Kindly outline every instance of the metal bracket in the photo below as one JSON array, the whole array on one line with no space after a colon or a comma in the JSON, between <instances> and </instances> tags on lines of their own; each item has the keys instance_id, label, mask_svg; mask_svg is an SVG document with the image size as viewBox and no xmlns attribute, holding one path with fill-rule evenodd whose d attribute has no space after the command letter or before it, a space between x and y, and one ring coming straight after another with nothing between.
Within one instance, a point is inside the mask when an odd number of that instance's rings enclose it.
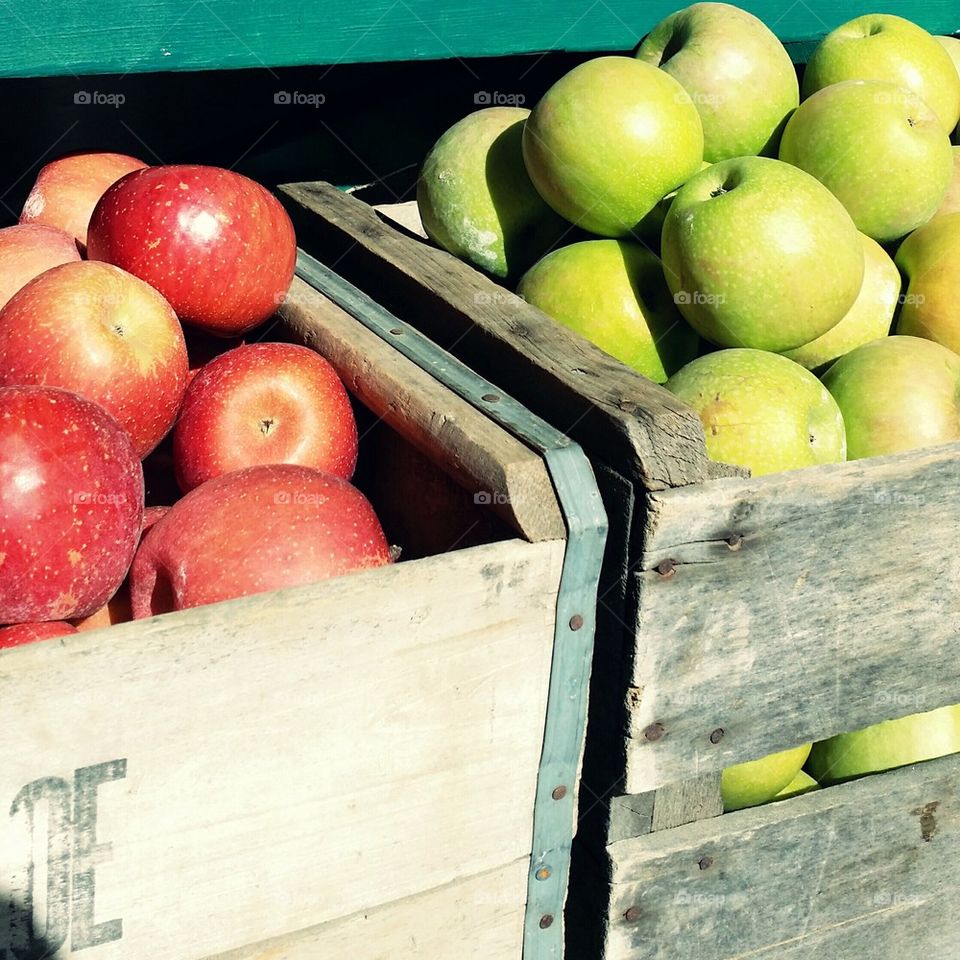
<instances>
[{"instance_id":1,"label":"metal bracket","mask_svg":"<svg viewBox=\"0 0 960 960\"><path fill-rule=\"evenodd\" d=\"M300 249L297 260L297 275L435 378L543 456L568 530L560 583L545 727L533 816L533 838L524 929L523 960L558 960L564 955L563 915L576 817L575 797L585 732L589 682L593 654L598 584L607 531L607 519L591 466L581 447L377 303L367 294Z\"/></svg>"}]
</instances>

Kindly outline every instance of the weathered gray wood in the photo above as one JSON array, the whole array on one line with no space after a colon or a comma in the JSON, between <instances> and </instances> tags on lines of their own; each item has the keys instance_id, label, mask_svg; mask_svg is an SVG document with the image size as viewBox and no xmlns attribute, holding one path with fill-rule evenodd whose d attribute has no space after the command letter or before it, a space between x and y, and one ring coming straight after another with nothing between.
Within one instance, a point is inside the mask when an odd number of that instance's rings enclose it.
<instances>
[{"instance_id":1,"label":"weathered gray wood","mask_svg":"<svg viewBox=\"0 0 960 960\"><path fill-rule=\"evenodd\" d=\"M296 277L279 312L291 335L322 353L334 365L350 392L468 490L479 497L526 538L531 541L564 538L565 529L547 469L540 456L512 436L360 324L344 310Z\"/></svg>"},{"instance_id":2,"label":"weathered gray wood","mask_svg":"<svg viewBox=\"0 0 960 960\"><path fill-rule=\"evenodd\" d=\"M957 558L957 532L960 528L960 443L893 456L750 479L731 479L654 494L648 500L647 540L637 577L639 615L632 685L627 697L630 719L625 793L640 793L700 773L887 719L960 702L960 661L955 654L960 624L960 562Z\"/></svg>"},{"instance_id":3,"label":"weathered gray wood","mask_svg":"<svg viewBox=\"0 0 960 960\"><path fill-rule=\"evenodd\" d=\"M830 960L946 960L957 955L956 945L960 932L960 874L955 867L960 853L960 754L815 792L775 804L612 844L608 849L613 883L608 915L609 929L604 960L745 960L752 957Z\"/></svg>"},{"instance_id":4,"label":"weathered gray wood","mask_svg":"<svg viewBox=\"0 0 960 960\"><path fill-rule=\"evenodd\" d=\"M324 182L286 184L279 189L290 199L302 244L375 297L563 430L594 454L604 448L608 461L633 475L651 490L744 472L707 459L701 424L695 413L661 387L649 381L456 258L384 222L371 207Z\"/></svg>"}]
</instances>

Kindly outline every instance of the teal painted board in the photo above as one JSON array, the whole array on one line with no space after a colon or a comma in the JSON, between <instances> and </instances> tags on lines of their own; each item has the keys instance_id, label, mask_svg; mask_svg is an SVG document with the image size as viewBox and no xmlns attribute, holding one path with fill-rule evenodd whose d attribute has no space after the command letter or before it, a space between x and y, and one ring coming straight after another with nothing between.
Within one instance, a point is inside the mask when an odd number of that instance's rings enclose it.
<instances>
[{"instance_id":1,"label":"teal painted board","mask_svg":"<svg viewBox=\"0 0 960 960\"><path fill-rule=\"evenodd\" d=\"M481 57L555 50L623 51L630 48L661 18L684 4L673 0L607 0L590 4L580 0L487 0L460 0L442 4L434 0L152 0L140 4L123 0L4 0L0 5L0 76L42 76L283 66L292 65ZM879 10L912 18L933 32L950 33L960 30L960 10L955 0L927 0L922 5L904 0L852 0L841 5L822 1L752 0L742 5L762 18L785 41L810 40L850 17Z\"/></svg>"}]
</instances>

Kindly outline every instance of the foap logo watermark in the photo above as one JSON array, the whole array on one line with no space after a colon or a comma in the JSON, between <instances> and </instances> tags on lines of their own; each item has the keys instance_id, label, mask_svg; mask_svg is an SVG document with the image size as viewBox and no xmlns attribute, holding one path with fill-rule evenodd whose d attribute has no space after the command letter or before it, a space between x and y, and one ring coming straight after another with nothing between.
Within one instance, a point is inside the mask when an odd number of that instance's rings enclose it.
<instances>
[{"instance_id":1,"label":"foap logo watermark","mask_svg":"<svg viewBox=\"0 0 960 960\"><path fill-rule=\"evenodd\" d=\"M512 93L497 91L478 91L474 93L474 104L480 106L521 106L525 104L526 100L526 96L521 93Z\"/></svg>"},{"instance_id":2,"label":"foap logo watermark","mask_svg":"<svg viewBox=\"0 0 960 960\"><path fill-rule=\"evenodd\" d=\"M696 92L690 93L686 91L682 91L675 94L675 102L680 103L685 103L689 102L699 106L705 106L714 107L722 105L729 99L724 94Z\"/></svg>"},{"instance_id":3,"label":"foap logo watermark","mask_svg":"<svg viewBox=\"0 0 960 960\"><path fill-rule=\"evenodd\" d=\"M506 493L494 491L479 491L474 494L474 503L478 505L506 505L512 502L510 496Z\"/></svg>"},{"instance_id":4,"label":"foap logo watermark","mask_svg":"<svg viewBox=\"0 0 960 960\"><path fill-rule=\"evenodd\" d=\"M925 302L925 295L921 294L901 293L898 298L898 304L903 305L922 306Z\"/></svg>"},{"instance_id":5,"label":"foap logo watermark","mask_svg":"<svg viewBox=\"0 0 960 960\"><path fill-rule=\"evenodd\" d=\"M920 507L924 505L926 501L925 497L917 492L893 490L880 488L873 491L872 502L879 506L899 506Z\"/></svg>"},{"instance_id":6,"label":"foap logo watermark","mask_svg":"<svg viewBox=\"0 0 960 960\"><path fill-rule=\"evenodd\" d=\"M125 505L128 501L126 495L122 493L111 493L98 490L88 491L80 490L82 491L75 491L72 496L72 502L74 505L103 506L107 505L112 506L120 506Z\"/></svg>"},{"instance_id":7,"label":"foap logo watermark","mask_svg":"<svg viewBox=\"0 0 960 960\"><path fill-rule=\"evenodd\" d=\"M726 301L725 295L721 294L706 293L698 290L692 291L684 291L682 290L674 295L674 302L678 305L723 305Z\"/></svg>"},{"instance_id":8,"label":"foap logo watermark","mask_svg":"<svg viewBox=\"0 0 960 960\"><path fill-rule=\"evenodd\" d=\"M922 905L925 901L922 896L915 894L907 894L898 892L882 891L878 891L873 898L873 906L880 907L911 906L914 907Z\"/></svg>"},{"instance_id":9,"label":"foap logo watermark","mask_svg":"<svg viewBox=\"0 0 960 960\"><path fill-rule=\"evenodd\" d=\"M274 504L283 506L288 505L309 505L313 506L322 505L327 502L329 498L327 494L312 492L302 492L279 491L274 494Z\"/></svg>"},{"instance_id":10,"label":"foap logo watermark","mask_svg":"<svg viewBox=\"0 0 960 960\"><path fill-rule=\"evenodd\" d=\"M126 96L121 93L79 90L74 93L73 101L75 105L109 106L108 107L118 108L126 103Z\"/></svg>"},{"instance_id":11,"label":"foap logo watermark","mask_svg":"<svg viewBox=\"0 0 960 960\"><path fill-rule=\"evenodd\" d=\"M722 905L726 898L725 894L700 892L693 893L683 890L676 892L672 902L677 905L691 905L693 904L717 907Z\"/></svg>"},{"instance_id":12,"label":"foap logo watermark","mask_svg":"<svg viewBox=\"0 0 960 960\"><path fill-rule=\"evenodd\" d=\"M315 109L326 103L326 98L325 94L317 92L308 92L296 91L275 91L273 98L274 105L289 106L307 106Z\"/></svg>"},{"instance_id":13,"label":"foap logo watermark","mask_svg":"<svg viewBox=\"0 0 960 960\"><path fill-rule=\"evenodd\" d=\"M878 691L874 697L874 705L882 707L893 707L906 714L927 712L930 708L923 693L913 692Z\"/></svg>"},{"instance_id":14,"label":"foap logo watermark","mask_svg":"<svg viewBox=\"0 0 960 960\"><path fill-rule=\"evenodd\" d=\"M477 292L473 294L473 301L475 305L482 306L492 305L496 304L515 305L518 299L516 295L508 291L504 290L503 291Z\"/></svg>"}]
</instances>

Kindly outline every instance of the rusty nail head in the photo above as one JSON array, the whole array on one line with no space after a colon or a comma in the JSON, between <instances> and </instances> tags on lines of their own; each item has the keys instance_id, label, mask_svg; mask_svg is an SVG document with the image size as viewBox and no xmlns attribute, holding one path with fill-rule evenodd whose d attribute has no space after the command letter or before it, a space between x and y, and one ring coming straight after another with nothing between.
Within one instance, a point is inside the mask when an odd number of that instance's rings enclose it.
<instances>
[{"instance_id":1,"label":"rusty nail head","mask_svg":"<svg viewBox=\"0 0 960 960\"><path fill-rule=\"evenodd\" d=\"M735 551L740 549L743 543L744 537L739 534L732 534L726 538L726 542L730 550Z\"/></svg>"},{"instance_id":2,"label":"rusty nail head","mask_svg":"<svg viewBox=\"0 0 960 960\"><path fill-rule=\"evenodd\" d=\"M536 875L537 880L543 881L549 879L552 874L551 868L545 866L537 870Z\"/></svg>"},{"instance_id":3,"label":"rusty nail head","mask_svg":"<svg viewBox=\"0 0 960 960\"><path fill-rule=\"evenodd\" d=\"M482 400L492 403L500 401L500 395L493 393L490 393L482 395Z\"/></svg>"},{"instance_id":4,"label":"rusty nail head","mask_svg":"<svg viewBox=\"0 0 960 960\"><path fill-rule=\"evenodd\" d=\"M569 626L572 631L579 631L583 626L584 621L582 615L576 614L569 619Z\"/></svg>"},{"instance_id":5,"label":"rusty nail head","mask_svg":"<svg viewBox=\"0 0 960 960\"><path fill-rule=\"evenodd\" d=\"M674 575L676 566L676 562L671 559L665 559L658 564L656 568L657 573L663 578L666 579Z\"/></svg>"},{"instance_id":6,"label":"rusty nail head","mask_svg":"<svg viewBox=\"0 0 960 960\"><path fill-rule=\"evenodd\" d=\"M550 927L553 923L554 919L553 915L545 914L541 916L539 921L539 925L541 929L546 929Z\"/></svg>"},{"instance_id":7,"label":"rusty nail head","mask_svg":"<svg viewBox=\"0 0 960 960\"><path fill-rule=\"evenodd\" d=\"M638 405L634 402L629 400L621 400L618 405L622 412L632 413L636 411Z\"/></svg>"},{"instance_id":8,"label":"rusty nail head","mask_svg":"<svg viewBox=\"0 0 960 960\"><path fill-rule=\"evenodd\" d=\"M567 787L564 785L560 785L554 788L551 795L553 799L558 801L562 799L566 796L567 792Z\"/></svg>"},{"instance_id":9,"label":"rusty nail head","mask_svg":"<svg viewBox=\"0 0 960 960\"><path fill-rule=\"evenodd\" d=\"M644 738L650 741L658 741L664 734L665 730L663 724L659 722L648 725L644 730Z\"/></svg>"},{"instance_id":10,"label":"rusty nail head","mask_svg":"<svg viewBox=\"0 0 960 960\"><path fill-rule=\"evenodd\" d=\"M391 328L389 332L393 335L402 335L404 331L400 328Z\"/></svg>"},{"instance_id":11,"label":"rusty nail head","mask_svg":"<svg viewBox=\"0 0 960 960\"><path fill-rule=\"evenodd\" d=\"M703 855L698 862L699 870L707 870L713 865L714 861L713 857L707 855Z\"/></svg>"},{"instance_id":12,"label":"rusty nail head","mask_svg":"<svg viewBox=\"0 0 960 960\"><path fill-rule=\"evenodd\" d=\"M717 744L723 739L725 732L722 727L718 727L711 732L709 736L710 743Z\"/></svg>"},{"instance_id":13,"label":"rusty nail head","mask_svg":"<svg viewBox=\"0 0 960 960\"><path fill-rule=\"evenodd\" d=\"M624 919L629 922L635 922L641 917L641 909L637 906L631 906L626 911L624 915Z\"/></svg>"}]
</instances>

